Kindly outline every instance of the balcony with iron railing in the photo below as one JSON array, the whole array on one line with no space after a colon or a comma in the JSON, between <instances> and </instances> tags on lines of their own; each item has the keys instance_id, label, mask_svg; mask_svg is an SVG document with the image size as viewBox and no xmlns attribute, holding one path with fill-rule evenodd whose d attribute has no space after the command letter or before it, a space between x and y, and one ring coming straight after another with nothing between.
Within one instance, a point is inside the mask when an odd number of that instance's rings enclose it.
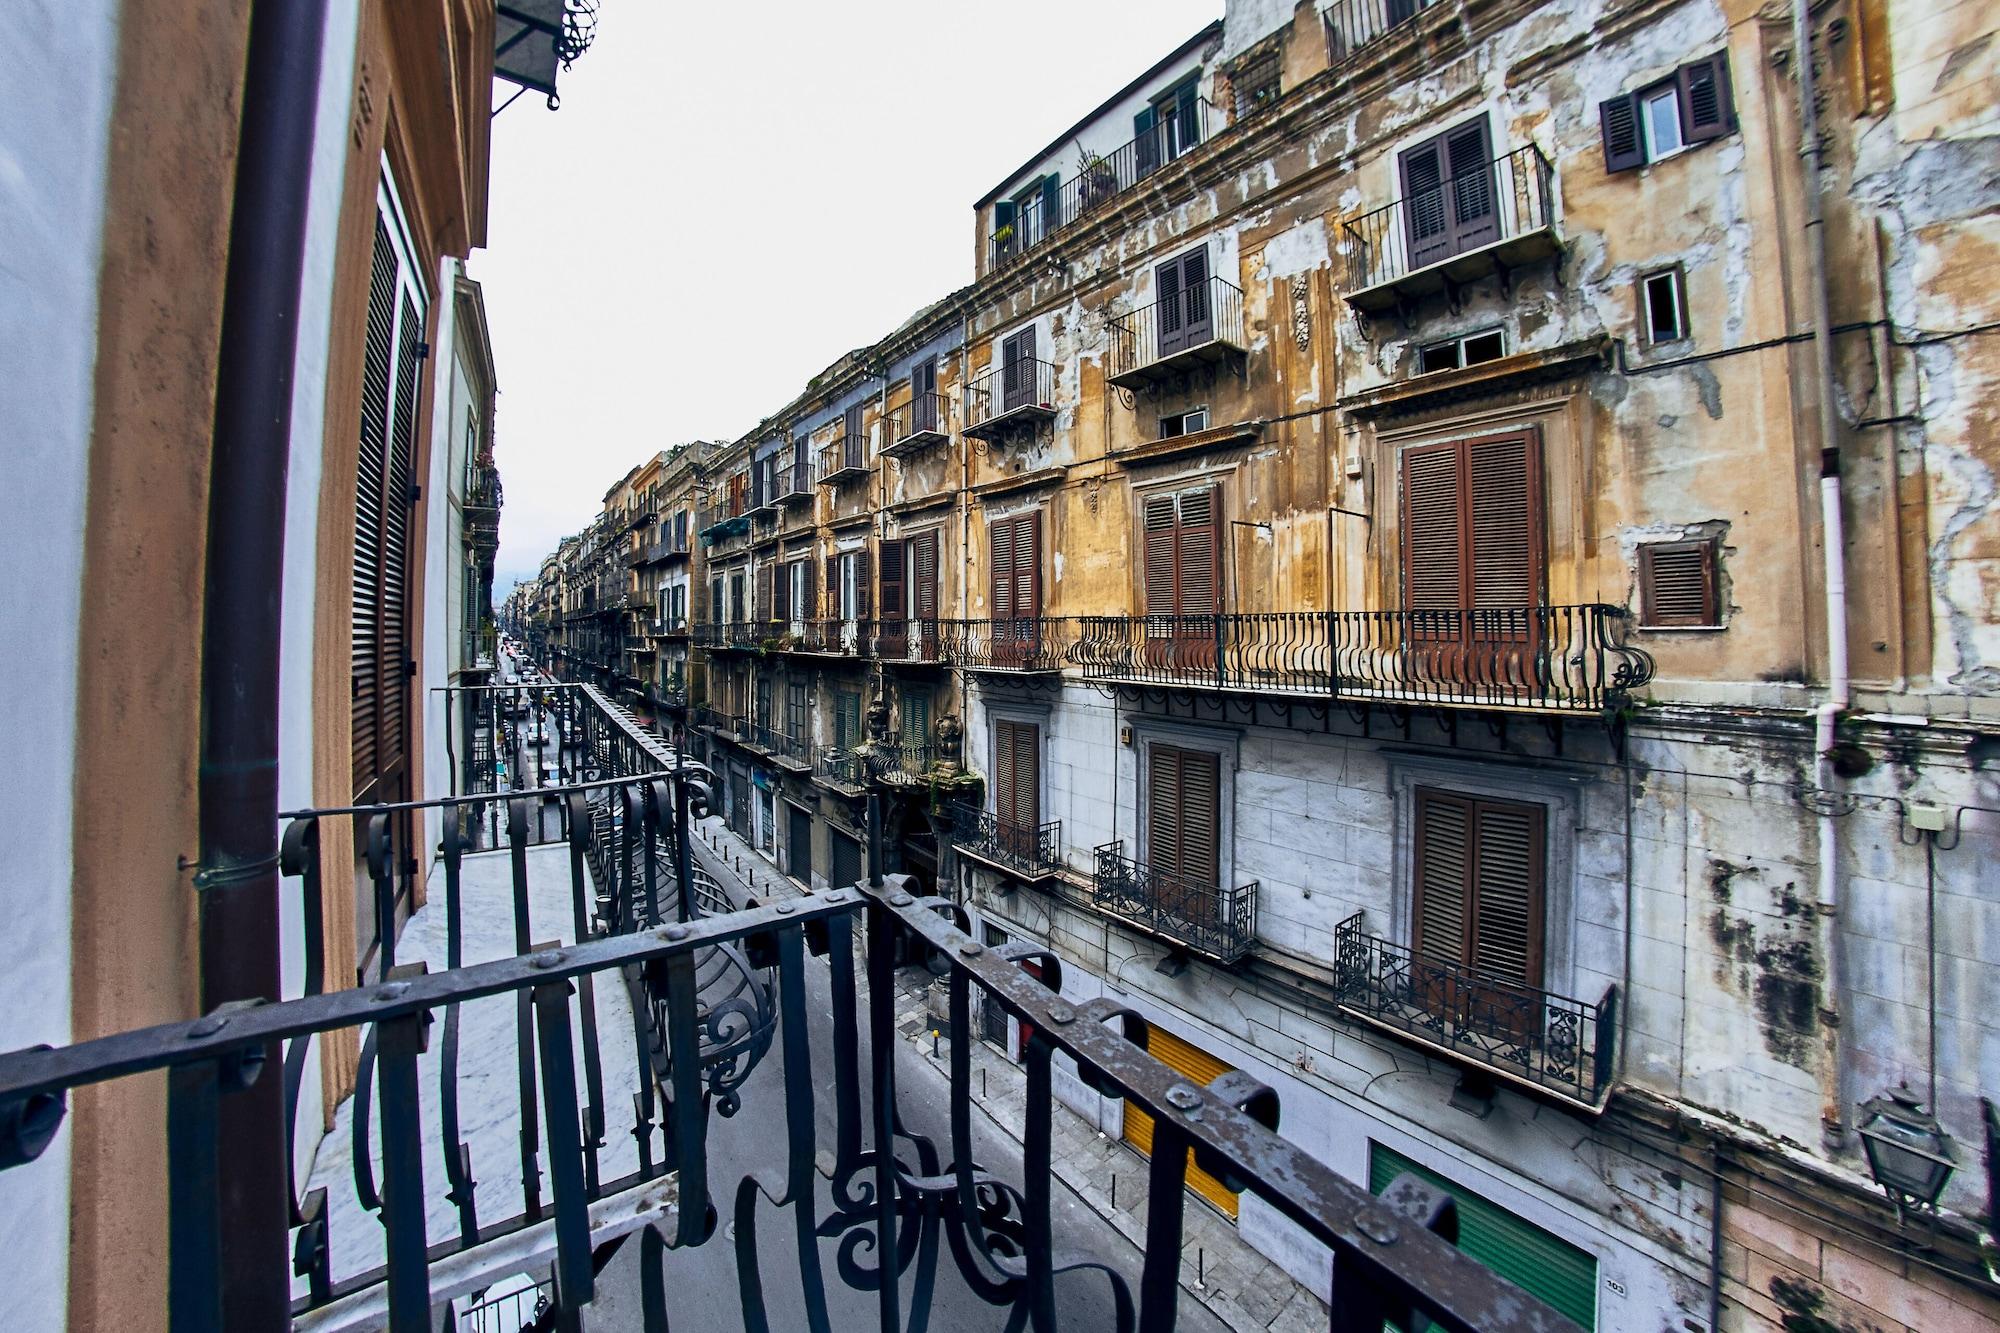
<instances>
[{"instance_id":1,"label":"balcony with iron railing","mask_svg":"<svg viewBox=\"0 0 2000 1333\"><path fill-rule=\"evenodd\" d=\"M1148 1055L1145 1021L1109 1000L1068 1001L1054 955L975 942L961 908L898 875L746 907L745 886L692 829L711 814L713 780L588 687L561 687L552 714L602 781L284 816L280 873L303 922L304 995L231 1004L194 1019L0 1056L0 1164L18 1198L59 1197L67 1159L50 1152L70 1116L90 1136L147 1130L108 1118L154 1104L167 1206L135 1214L136 1240L166 1254L164 1304L172 1327L468 1329L511 1300L500 1327L577 1328L611 1305L640 1325L905 1329L980 1325L1172 1328L1181 1300L1184 1190L1191 1161L1233 1191L1250 1191L1326 1250L1334 1329L1357 1333L1429 1319L1456 1331L1576 1333L1571 1325L1452 1245L1450 1197L1407 1175L1377 1198L1277 1134L1277 1094L1240 1072L1201 1087ZM1056 1201L1053 1073L1058 1053L1088 1088L1144 1108L1155 1120L1146 1209L1132 1243ZM973 1139L971 1049L986 1005L1021 1022L1027 1093L1014 1109L1023 1141L1016 1184ZM321 875L321 839L345 839L358 821L366 850L363 910L387 928L358 985L329 990L319 966L327 931L345 928ZM925 966L943 985L950 1059L923 1075L898 1055L898 958ZM333 1040L360 1054L355 1092L323 1139L305 1068ZM426 815L442 830L425 904L395 931L410 828ZM159 1095L104 1100L77 1093L124 1079L148 1079ZM606 1265L623 1244L636 1245L637 1264ZM872 1272L856 1255L895 1256ZM1068 1251L1104 1257L1071 1268Z\"/></svg>"},{"instance_id":2,"label":"balcony with iron railing","mask_svg":"<svg viewBox=\"0 0 2000 1333\"><path fill-rule=\"evenodd\" d=\"M968 671L1011 675L1059 672L1077 640L1078 622L1073 618L1036 616L995 619L963 619L941 622L941 632L945 640L945 655L952 665Z\"/></svg>"},{"instance_id":3,"label":"balcony with iron railing","mask_svg":"<svg viewBox=\"0 0 2000 1333\"><path fill-rule=\"evenodd\" d=\"M1436 958L1366 932L1359 912L1336 927L1336 984L1341 1010L1361 1021L1399 1035L1460 1062L1483 1067L1511 1081L1529 1085L1593 1112L1602 1108L1613 1083L1618 987L1609 985L1595 1004L1545 991L1447 959Z\"/></svg>"},{"instance_id":4,"label":"balcony with iron railing","mask_svg":"<svg viewBox=\"0 0 2000 1333\"><path fill-rule=\"evenodd\" d=\"M837 427L835 437L818 451L818 477L820 485L837 485L869 475L871 471L867 454L865 433L849 433L844 426Z\"/></svg>"},{"instance_id":5,"label":"balcony with iron railing","mask_svg":"<svg viewBox=\"0 0 2000 1333\"><path fill-rule=\"evenodd\" d=\"M1021 203L1011 221L999 222L989 237L987 256L988 271L1007 264L1047 242L1060 231L1091 216L1142 181L1201 144L1224 125L1222 115L1207 102L1197 99L1160 117L1152 127L1106 155L1086 154L1075 174L1052 191L1044 191Z\"/></svg>"},{"instance_id":6,"label":"balcony with iron railing","mask_svg":"<svg viewBox=\"0 0 2000 1333\"><path fill-rule=\"evenodd\" d=\"M783 728L762 723L750 722L743 729L741 740L743 744L783 767L802 773L811 772L814 761L810 741L802 732L796 734Z\"/></svg>"},{"instance_id":7,"label":"balcony with iron railing","mask_svg":"<svg viewBox=\"0 0 2000 1333\"><path fill-rule=\"evenodd\" d=\"M1135 311L1109 320L1108 382L1123 388L1139 388L1187 373L1191 368L1234 359L1240 364L1246 354L1243 327L1243 293L1235 285L1216 275L1202 281L1161 294L1156 301Z\"/></svg>"},{"instance_id":8,"label":"balcony with iron railing","mask_svg":"<svg viewBox=\"0 0 2000 1333\"><path fill-rule=\"evenodd\" d=\"M885 664L912 666L941 666L947 663L947 644L942 630L945 623L934 617L918 618L880 618L867 624L865 634L868 655Z\"/></svg>"},{"instance_id":9,"label":"balcony with iron railing","mask_svg":"<svg viewBox=\"0 0 2000 1333\"><path fill-rule=\"evenodd\" d=\"M866 656L870 640L869 622L839 617L796 618L783 623L784 631L780 644L780 650L805 656L858 659Z\"/></svg>"},{"instance_id":10,"label":"balcony with iron railing","mask_svg":"<svg viewBox=\"0 0 2000 1333\"><path fill-rule=\"evenodd\" d=\"M1158 869L1124 855L1122 839L1093 848L1092 906L1137 928L1220 964L1233 964L1246 955L1256 940L1257 881L1227 888L1195 876Z\"/></svg>"},{"instance_id":11,"label":"balcony with iron railing","mask_svg":"<svg viewBox=\"0 0 2000 1333\"><path fill-rule=\"evenodd\" d=\"M1061 820L1049 821L1032 826L1011 824L974 806L960 805L953 807L951 839L955 850L961 855L1029 883L1039 883L1060 876L1064 868Z\"/></svg>"},{"instance_id":12,"label":"balcony with iron railing","mask_svg":"<svg viewBox=\"0 0 2000 1333\"><path fill-rule=\"evenodd\" d=\"M1068 657L1084 678L1112 685L1161 686L1445 707L1602 714L1652 677L1651 655L1622 641L1629 616L1623 607L1590 604L1466 610L1234 613L1217 615L1082 617Z\"/></svg>"},{"instance_id":13,"label":"balcony with iron railing","mask_svg":"<svg viewBox=\"0 0 2000 1333\"><path fill-rule=\"evenodd\" d=\"M683 639L689 637L690 627L687 617L667 615L654 621L650 631L656 638Z\"/></svg>"},{"instance_id":14,"label":"balcony with iron railing","mask_svg":"<svg viewBox=\"0 0 2000 1333\"><path fill-rule=\"evenodd\" d=\"M914 454L949 440L950 428L949 398L941 393L931 392L914 395L912 401L891 411L885 421L882 456L895 458Z\"/></svg>"},{"instance_id":15,"label":"balcony with iron railing","mask_svg":"<svg viewBox=\"0 0 2000 1333\"><path fill-rule=\"evenodd\" d=\"M647 634L628 634L623 637L622 645L625 652L633 654L650 655L655 651L652 639Z\"/></svg>"},{"instance_id":16,"label":"balcony with iron railing","mask_svg":"<svg viewBox=\"0 0 2000 1333\"><path fill-rule=\"evenodd\" d=\"M1516 269L1559 253L1553 167L1538 147L1531 143L1495 159L1458 171L1437 185L1417 190L1342 224L1346 262L1345 299L1358 310L1369 314L1407 308L1416 298L1442 291L1454 296L1467 283L1497 272L1506 284Z\"/></svg>"},{"instance_id":17,"label":"balcony with iron railing","mask_svg":"<svg viewBox=\"0 0 2000 1333\"><path fill-rule=\"evenodd\" d=\"M688 711L688 722L690 726L709 732L724 740L736 741L743 735L747 720L741 715L732 713L706 705L692 705Z\"/></svg>"},{"instance_id":18,"label":"balcony with iron railing","mask_svg":"<svg viewBox=\"0 0 2000 1333\"><path fill-rule=\"evenodd\" d=\"M966 416L963 435L992 442L1002 441L1017 433L1030 433L1055 416L1056 367L1050 362L1024 357L997 363L970 380L966 389Z\"/></svg>"},{"instance_id":19,"label":"balcony with iron railing","mask_svg":"<svg viewBox=\"0 0 2000 1333\"><path fill-rule=\"evenodd\" d=\"M625 593L624 605L627 610L646 612L653 610L657 603L657 594L655 589L648 587L641 587Z\"/></svg>"},{"instance_id":20,"label":"balcony with iron railing","mask_svg":"<svg viewBox=\"0 0 2000 1333\"><path fill-rule=\"evenodd\" d=\"M810 503L816 493L814 469L810 460L801 459L789 466L781 469L776 473L775 492L778 503L787 506Z\"/></svg>"}]
</instances>

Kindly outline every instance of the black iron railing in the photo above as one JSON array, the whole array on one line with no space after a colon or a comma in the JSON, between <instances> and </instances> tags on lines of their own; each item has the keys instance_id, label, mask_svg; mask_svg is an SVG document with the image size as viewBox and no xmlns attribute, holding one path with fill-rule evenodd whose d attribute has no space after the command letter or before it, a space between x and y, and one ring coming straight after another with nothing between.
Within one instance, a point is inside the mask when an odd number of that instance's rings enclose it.
<instances>
[{"instance_id":1,"label":"black iron railing","mask_svg":"<svg viewBox=\"0 0 2000 1333\"><path fill-rule=\"evenodd\" d=\"M1055 410L1056 367L1052 363L1032 358L1018 358L999 362L970 380L966 388L966 422L963 433L976 438L994 439L1003 437L1013 429L1053 417Z\"/></svg>"},{"instance_id":2,"label":"black iron railing","mask_svg":"<svg viewBox=\"0 0 2000 1333\"><path fill-rule=\"evenodd\" d=\"M1652 660L1644 651L1621 641L1628 614L1622 607L1592 604L1485 610L1248 613L1199 616L1082 617L1069 657L1086 679L1446 706L1501 707L1546 711L1601 712L1652 678Z\"/></svg>"},{"instance_id":3,"label":"black iron railing","mask_svg":"<svg viewBox=\"0 0 2000 1333\"><path fill-rule=\"evenodd\" d=\"M802 767L809 767L813 761L810 744L803 735L795 735L783 728L755 722L746 724L742 731L742 739L744 743L766 753L772 757Z\"/></svg>"},{"instance_id":4,"label":"black iron railing","mask_svg":"<svg viewBox=\"0 0 2000 1333\"><path fill-rule=\"evenodd\" d=\"M989 236L988 269L998 268L1046 242L1062 229L1092 214L1129 189L1206 140L1223 126L1223 117L1205 101L1198 98L1182 102L1159 117L1153 127L1106 155L1082 154L1073 175L1053 191L1044 191L1021 203L1010 221L1001 222Z\"/></svg>"},{"instance_id":5,"label":"black iron railing","mask_svg":"<svg viewBox=\"0 0 2000 1333\"><path fill-rule=\"evenodd\" d=\"M836 484L867 475L869 471L865 433L850 433L842 426L836 428L836 433L832 441L821 448L818 455L819 484Z\"/></svg>"},{"instance_id":6,"label":"black iron railing","mask_svg":"<svg viewBox=\"0 0 2000 1333\"><path fill-rule=\"evenodd\" d=\"M838 617L823 617L788 621L784 646L787 651L819 656L857 658L864 655L867 641L866 629L868 622Z\"/></svg>"},{"instance_id":7,"label":"black iron railing","mask_svg":"<svg viewBox=\"0 0 2000 1333\"><path fill-rule=\"evenodd\" d=\"M940 623L948 660L955 666L980 672L1030 673L1059 671L1077 639L1078 622L1073 618L1037 616L978 620L953 620Z\"/></svg>"},{"instance_id":8,"label":"black iron railing","mask_svg":"<svg viewBox=\"0 0 2000 1333\"><path fill-rule=\"evenodd\" d=\"M1412 20L1424 9L1444 6L1449 0L1334 0L1322 13L1330 64L1337 65L1352 57L1365 47Z\"/></svg>"},{"instance_id":9,"label":"black iron railing","mask_svg":"<svg viewBox=\"0 0 2000 1333\"><path fill-rule=\"evenodd\" d=\"M809 460L800 459L793 464L777 470L775 484L775 495L779 504L788 504L808 500L815 494L815 478L813 465Z\"/></svg>"},{"instance_id":10,"label":"black iron railing","mask_svg":"<svg viewBox=\"0 0 2000 1333\"><path fill-rule=\"evenodd\" d=\"M952 808L952 842L959 852L1031 880L1045 879L1063 872L1062 821L1050 821L1031 826L1012 824L974 806L961 804Z\"/></svg>"},{"instance_id":11,"label":"black iron railing","mask_svg":"<svg viewBox=\"0 0 2000 1333\"><path fill-rule=\"evenodd\" d=\"M1225 888L1197 877L1157 869L1123 855L1123 840L1094 847L1092 904L1194 952L1228 965L1241 959L1255 943L1258 882Z\"/></svg>"},{"instance_id":12,"label":"black iron railing","mask_svg":"<svg viewBox=\"0 0 2000 1333\"><path fill-rule=\"evenodd\" d=\"M945 623L934 617L882 619L862 623L868 655L884 662L912 664L942 664L946 659L946 640L942 631Z\"/></svg>"},{"instance_id":13,"label":"black iron railing","mask_svg":"<svg viewBox=\"0 0 2000 1333\"><path fill-rule=\"evenodd\" d=\"M1555 224L1553 167L1538 147L1530 143L1496 159L1457 173L1437 185L1416 191L1343 224L1347 255L1347 289L1350 294L1391 284L1472 251L1549 228Z\"/></svg>"},{"instance_id":14,"label":"black iron railing","mask_svg":"<svg viewBox=\"0 0 2000 1333\"><path fill-rule=\"evenodd\" d=\"M1435 958L1365 932L1359 912L1337 926L1337 987L1340 1006L1355 1016L1459 1057L1542 1087L1592 1108L1601 1107L1611 1088L1614 1076L1618 993L1615 984L1594 1004L1524 985L1448 960Z\"/></svg>"},{"instance_id":15,"label":"black iron railing","mask_svg":"<svg viewBox=\"0 0 2000 1333\"><path fill-rule=\"evenodd\" d=\"M882 454L893 457L908 454L947 440L950 432L949 400L942 392L917 393L911 402L892 411L886 419Z\"/></svg>"},{"instance_id":16,"label":"black iron railing","mask_svg":"<svg viewBox=\"0 0 2000 1333\"><path fill-rule=\"evenodd\" d=\"M819 749L813 756L813 777L843 787L861 789L868 781L868 769L862 758L851 749L834 746L827 746Z\"/></svg>"},{"instance_id":17,"label":"black iron railing","mask_svg":"<svg viewBox=\"0 0 2000 1333\"><path fill-rule=\"evenodd\" d=\"M655 650L648 634L628 634L623 637L622 644L624 651L637 654L649 654Z\"/></svg>"},{"instance_id":18,"label":"black iron railing","mask_svg":"<svg viewBox=\"0 0 2000 1333\"><path fill-rule=\"evenodd\" d=\"M749 620L697 622L692 628L692 640L696 645L717 650L753 650L759 648L776 633L772 622Z\"/></svg>"},{"instance_id":19,"label":"black iron railing","mask_svg":"<svg viewBox=\"0 0 2000 1333\"><path fill-rule=\"evenodd\" d=\"M1244 350L1243 291L1218 275L1163 294L1153 302L1129 314L1108 320L1109 350L1106 375L1113 383L1126 384L1167 372L1190 361L1213 359L1231 352L1239 354Z\"/></svg>"}]
</instances>

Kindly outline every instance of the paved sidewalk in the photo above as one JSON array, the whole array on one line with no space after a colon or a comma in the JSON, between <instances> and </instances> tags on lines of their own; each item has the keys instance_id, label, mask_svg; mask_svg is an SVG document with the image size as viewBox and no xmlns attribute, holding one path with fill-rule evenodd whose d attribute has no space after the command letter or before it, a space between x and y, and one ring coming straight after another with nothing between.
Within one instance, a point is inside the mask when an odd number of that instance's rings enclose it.
<instances>
[{"instance_id":1,"label":"paved sidewalk","mask_svg":"<svg viewBox=\"0 0 2000 1333\"><path fill-rule=\"evenodd\" d=\"M1194 1300L1237 1333L1303 1333L1326 1328L1329 1316L1325 1303L1243 1240L1234 1225L1191 1193L1186 1200L1180 1282L1184 1300ZM1146 1159L1120 1141L1108 1137L1060 1102L1051 1120L1053 1174L1143 1251L1148 1172ZM970 1050L972 1104L989 1122L1019 1142L1025 1121L1025 1070L1001 1049L974 1038ZM800 888L717 819L703 821L700 834L711 850L739 874L751 893L766 900L800 894ZM897 1007L899 1032L927 1062L934 1059L940 1078L948 1078L949 1039L940 1033L934 1041L928 1012L929 976L912 968L899 973Z\"/></svg>"}]
</instances>

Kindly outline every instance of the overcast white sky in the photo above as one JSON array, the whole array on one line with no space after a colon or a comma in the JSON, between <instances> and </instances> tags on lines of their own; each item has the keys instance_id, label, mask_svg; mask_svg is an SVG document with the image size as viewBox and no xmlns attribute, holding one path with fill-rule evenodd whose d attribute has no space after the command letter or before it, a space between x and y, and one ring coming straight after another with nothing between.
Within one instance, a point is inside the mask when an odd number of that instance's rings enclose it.
<instances>
[{"instance_id":1,"label":"overcast white sky","mask_svg":"<svg viewBox=\"0 0 2000 1333\"><path fill-rule=\"evenodd\" d=\"M1221 13L1221 0L861 0L857 3L602 0L596 45L559 79L563 105L553 113L528 93L493 122L488 249L473 256L469 271L484 284L500 388L495 449L506 492L495 599L596 512L606 488L653 451L690 438L735 438L791 398L814 372L973 278L973 202L1075 121Z\"/></svg>"}]
</instances>

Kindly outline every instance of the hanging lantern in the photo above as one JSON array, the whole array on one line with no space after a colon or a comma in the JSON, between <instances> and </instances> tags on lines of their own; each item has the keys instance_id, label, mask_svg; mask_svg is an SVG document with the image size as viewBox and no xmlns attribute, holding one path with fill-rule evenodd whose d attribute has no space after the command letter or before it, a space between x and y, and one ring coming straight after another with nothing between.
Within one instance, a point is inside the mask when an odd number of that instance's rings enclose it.
<instances>
[{"instance_id":1,"label":"hanging lantern","mask_svg":"<svg viewBox=\"0 0 2000 1333\"><path fill-rule=\"evenodd\" d=\"M1948 1139L1936 1118L1905 1084L1862 1103L1859 1133L1872 1175L1900 1209L1912 1205L1927 1209L1934 1207L1955 1167Z\"/></svg>"}]
</instances>

